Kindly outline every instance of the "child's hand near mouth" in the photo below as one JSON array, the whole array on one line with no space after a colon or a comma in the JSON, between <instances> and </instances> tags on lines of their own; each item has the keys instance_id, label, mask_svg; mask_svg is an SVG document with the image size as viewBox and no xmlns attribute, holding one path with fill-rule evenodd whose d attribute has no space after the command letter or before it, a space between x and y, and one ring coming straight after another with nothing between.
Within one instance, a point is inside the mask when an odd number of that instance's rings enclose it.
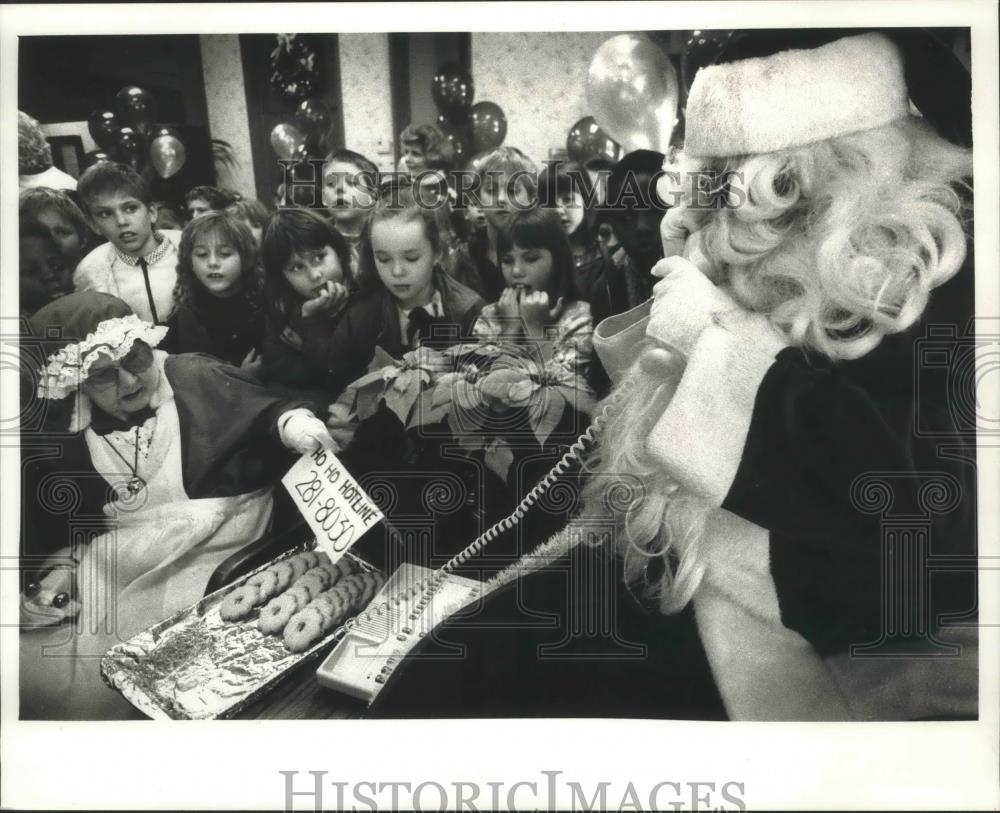
<instances>
[{"instance_id":1,"label":"child's hand near mouth","mask_svg":"<svg viewBox=\"0 0 1000 813\"><path fill-rule=\"evenodd\" d=\"M343 284L327 280L315 297L304 302L302 306L302 317L307 318L319 315L333 315L337 313L346 305L348 297L348 290Z\"/></svg>"},{"instance_id":2,"label":"child's hand near mouth","mask_svg":"<svg viewBox=\"0 0 1000 813\"><path fill-rule=\"evenodd\" d=\"M525 326L526 334L533 338L540 338L544 337L545 325L557 322L564 309L564 301L561 296L550 310L549 295L544 291L536 291L534 292L524 292L520 300L520 310Z\"/></svg>"}]
</instances>

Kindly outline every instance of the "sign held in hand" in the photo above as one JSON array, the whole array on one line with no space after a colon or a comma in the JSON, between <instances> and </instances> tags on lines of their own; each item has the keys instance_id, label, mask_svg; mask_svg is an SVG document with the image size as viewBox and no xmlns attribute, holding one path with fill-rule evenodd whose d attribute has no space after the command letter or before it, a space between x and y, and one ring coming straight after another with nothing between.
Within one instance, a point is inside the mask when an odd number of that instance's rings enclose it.
<instances>
[{"instance_id":1,"label":"sign held in hand","mask_svg":"<svg viewBox=\"0 0 1000 813\"><path fill-rule=\"evenodd\" d=\"M383 514L329 449L321 448L313 452L302 456L282 479L282 483L316 536L318 549L325 551L335 563L364 533L384 518Z\"/></svg>"}]
</instances>

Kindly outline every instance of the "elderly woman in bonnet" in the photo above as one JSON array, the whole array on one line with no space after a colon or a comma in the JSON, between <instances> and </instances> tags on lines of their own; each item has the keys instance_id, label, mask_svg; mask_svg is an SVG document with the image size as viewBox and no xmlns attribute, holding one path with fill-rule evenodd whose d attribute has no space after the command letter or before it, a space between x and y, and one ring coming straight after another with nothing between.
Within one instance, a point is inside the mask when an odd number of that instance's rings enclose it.
<instances>
[{"instance_id":1,"label":"elderly woman in bonnet","mask_svg":"<svg viewBox=\"0 0 1000 813\"><path fill-rule=\"evenodd\" d=\"M273 394L240 370L202 354L169 355L156 349L168 329L141 321L123 301L107 294L85 292L69 295L41 309L30 322L32 336L44 345L45 360L39 371L35 407L51 402L55 408L38 435L22 428L22 546L26 570L38 574L22 595L22 716L101 719L129 711L126 704L100 682L99 658L110 647L200 598L214 569L232 553L269 531L272 512L272 485L292 461L290 452L307 453L321 444L336 448L323 423L313 413L314 404ZM76 634L67 636L66 627L51 625L74 621Z\"/></svg>"}]
</instances>

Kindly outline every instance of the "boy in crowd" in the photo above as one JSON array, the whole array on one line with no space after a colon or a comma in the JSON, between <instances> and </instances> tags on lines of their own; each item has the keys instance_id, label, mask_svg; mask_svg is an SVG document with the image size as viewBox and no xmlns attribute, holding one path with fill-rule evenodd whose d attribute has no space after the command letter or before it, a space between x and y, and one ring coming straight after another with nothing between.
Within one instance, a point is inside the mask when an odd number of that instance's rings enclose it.
<instances>
[{"instance_id":1,"label":"boy in crowd","mask_svg":"<svg viewBox=\"0 0 1000 813\"><path fill-rule=\"evenodd\" d=\"M323 181L323 202L336 229L347 241L350 252L351 275L356 278L359 271L360 255L360 238L366 215L374 205L379 187L379 172L375 164L359 153L346 149L339 149L328 155L325 162Z\"/></svg>"},{"instance_id":2,"label":"boy in crowd","mask_svg":"<svg viewBox=\"0 0 1000 813\"><path fill-rule=\"evenodd\" d=\"M537 204L538 167L524 152L515 147L499 147L484 158L479 170L480 183L478 197L481 204L480 209L486 221L485 234L481 229L469 243L469 251L479 271L484 299L490 302L496 301L506 286L500 270L497 241L500 231L504 229L514 211L522 211Z\"/></svg>"},{"instance_id":3,"label":"boy in crowd","mask_svg":"<svg viewBox=\"0 0 1000 813\"><path fill-rule=\"evenodd\" d=\"M226 191L211 186L203 185L190 189L185 196L184 204L188 220L192 220L211 211L222 211L234 201L234 195Z\"/></svg>"},{"instance_id":4,"label":"boy in crowd","mask_svg":"<svg viewBox=\"0 0 1000 813\"><path fill-rule=\"evenodd\" d=\"M98 233L108 240L85 256L77 267L73 280L76 291L96 291L111 294L125 301L141 319L158 324L165 324L173 310L178 246L181 232L173 230L156 231L157 211L145 180L131 168L114 162L101 162L89 168L79 179L78 193L87 214Z\"/></svg>"}]
</instances>

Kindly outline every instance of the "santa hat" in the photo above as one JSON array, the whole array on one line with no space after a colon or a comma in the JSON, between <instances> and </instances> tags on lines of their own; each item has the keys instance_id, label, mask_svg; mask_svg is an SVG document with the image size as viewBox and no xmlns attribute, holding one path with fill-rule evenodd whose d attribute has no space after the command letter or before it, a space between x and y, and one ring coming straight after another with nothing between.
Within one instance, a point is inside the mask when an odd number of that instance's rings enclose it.
<instances>
[{"instance_id":1,"label":"santa hat","mask_svg":"<svg viewBox=\"0 0 1000 813\"><path fill-rule=\"evenodd\" d=\"M880 32L841 38L816 48L784 50L770 55L710 66L699 71L692 84L686 108L685 154L705 158L764 153L790 148L883 126L909 114L910 107L900 50Z\"/></svg>"},{"instance_id":2,"label":"santa hat","mask_svg":"<svg viewBox=\"0 0 1000 813\"><path fill-rule=\"evenodd\" d=\"M44 399L61 399L73 392L87 379L91 365L101 355L117 361L128 354L137 338L151 347L156 347L167 333L167 327L154 325L140 319L125 302L109 294L87 291L64 296L40 309L28 322L33 336L45 340L49 355L39 371L37 397Z\"/></svg>"}]
</instances>

